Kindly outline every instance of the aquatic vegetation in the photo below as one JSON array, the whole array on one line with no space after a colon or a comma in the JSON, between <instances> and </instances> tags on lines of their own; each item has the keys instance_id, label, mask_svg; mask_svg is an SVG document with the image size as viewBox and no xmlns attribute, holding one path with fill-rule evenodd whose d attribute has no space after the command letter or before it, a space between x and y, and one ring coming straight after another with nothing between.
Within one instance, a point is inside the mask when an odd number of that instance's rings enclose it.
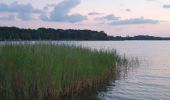
<instances>
[{"instance_id":1,"label":"aquatic vegetation","mask_svg":"<svg viewBox=\"0 0 170 100\"><path fill-rule=\"evenodd\" d=\"M73 46L63 45L37 44L35 45L4 45L0 47L0 99L5 100L55 100L67 97L74 95L78 95L83 92L89 88L95 88L99 84L101 84L110 77L111 77L116 70L117 64L122 64L127 62L126 58L122 58L114 51L91 50L86 48Z\"/></svg>"}]
</instances>

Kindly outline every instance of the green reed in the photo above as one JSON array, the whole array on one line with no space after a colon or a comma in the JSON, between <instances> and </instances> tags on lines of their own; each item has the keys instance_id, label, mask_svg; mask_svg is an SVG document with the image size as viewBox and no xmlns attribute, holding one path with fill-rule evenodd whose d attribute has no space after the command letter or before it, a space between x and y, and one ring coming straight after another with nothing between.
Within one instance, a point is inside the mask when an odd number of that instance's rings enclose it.
<instances>
[{"instance_id":1,"label":"green reed","mask_svg":"<svg viewBox=\"0 0 170 100\"><path fill-rule=\"evenodd\" d=\"M66 96L71 93L73 94L83 90L80 88L93 86L94 81L100 80L101 77L105 76L110 69L116 70L116 65L122 63L126 62L126 60L122 58L114 51L91 50L86 48L73 46L63 45L52 45L39 44L35 45L6 45L0 47L0 100L48 100L59 99L61 95Z\"/></svg>"}]
</instances>

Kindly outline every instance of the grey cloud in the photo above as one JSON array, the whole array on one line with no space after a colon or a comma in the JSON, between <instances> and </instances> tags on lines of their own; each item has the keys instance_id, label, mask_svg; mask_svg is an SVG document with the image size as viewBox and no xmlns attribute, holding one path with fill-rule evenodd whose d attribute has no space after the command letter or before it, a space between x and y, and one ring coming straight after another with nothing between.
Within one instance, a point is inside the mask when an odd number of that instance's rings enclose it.
<instances>
[{"instance_id":1,"label":"grey cloud","mask_svg":"<svg viewBox=\"0 0 170 100\"><path fill-rule=\"evenodd\" d=\"M42 9L47 10L51 7L55 7L57 5L53 4L48 4Z\"/></svg>"},{"instance_id":2,"label":"grey cloud","mask_svg":"<svg viewBox=\"0 0 170 100\"><path fill-rule=\"evenodd\" d=\"M88 13L88 15L101 15L101 13L95 12L92 12Z\"/></svg>"},{"instance_id":3,"label":"grey cloud","mask_svg":"<svg viewBox=\"0 0 170 100\"><path fill-rule=\"evenodd\" d=\"M9 20L7 21L15 20L15 16L13 15L8 15L10 16L6 16L0 17L0 20Z\"/></svg>"},{"instance_id":4,"label":"grey cloud","mask_svg":"<svg viewBox=\"0 0 170 100\"><path fill-rule=\"evenodd\" d=\"M163 8L167 8L170 9L170 4L165 4L167 5L163 5Z\"/></svg>"},{"instance_id":5,"label":"grey cloud","mask_svg":"<svg viewBox=\"0 0 170 100\"><path fill-rule=\"evenodd\" d=\"M40 17L39 18L43 21L49 21L49 17L48 19L47 15L40 15Z\"/></svg>"},{"instance_id":6,"label":"grey cloud","mask_svg":"<svg viewBox=\"0 0 170 100\"><path fill-rule=\"evenodd\" d=\"M95 18L98 20L103 20L103 19L108 21L104 23L108 23L112 25L129 25L144 24L158 24L161 22L159 20L147 19L143 17L137 18L125 19L123 20L119 17L114 16L116 15L111 14L103 17Z\"/></svg>"},{"instance_id":7,"label":"grey cloud","mask_svg":"<svg viewBox=\"0 0 170 100\"><path fill-rule=\"evenodd\" d=\"M64 0L64 1L56 5L52 12L51 12L49 17L47 16L40 16L40 17L44 22L45 20L48 21L63 22L69 22L73 23L82 21L87 19L87 17L85 16L83 16L79 14L73 14L69 15L71 9L77 7L75 6L79 5L81 0Z\"/></svg>"},{"instance_id":8,"label":"grey cloud","mask_svg":"<svg viewBox=\"0 0 170 100\"><path fill-rule=\"evenodd\" d=\"M120 18L118 17L117 17L111 14L112 15L108 15L102 18L109 20L118 20Z\"/></svg>"},{"instance_id":9,"label":"grey cloud","mask_svg":"<svg viewBox=\"0 0 170 100\"><path fill-rule=\"evenodd\" d=\"M68 21L73 23L78 22L80 22L87 19L86 16L83 16L79 14L75 14L68 16L69 21L68 19Z\"/></svg>"},{"instance_id":10,"label":"grey cloud","mask_svg":"<svg viewBox=\"0 0 170 100\"><path fill-rule=\"evenodd\" d=\"M43 11L38 9L34 9L32 5L30 4L19 4L18 2L14 2L8 5L3 3L0 3L0 12L15 13L16 13L18 18L25 21L30 20L32 18L32 14L35 13L42 13Z\"/></svg>"},{"instance_id":11,"label":"grey cloud","mask_svg":"<svg viewBox=\"0 0 170 100\"><path fill-rule=\"evenodd\" d=\"M132 10L127 8L126 11L129 12Z\"/></svg>"},{"instance_id":12,"label":"grey cloud","mask_svg":"<svg viewBox=\"0 0 170 100\"><path fill-rule=\"evenodd\" d=\"M109 24L116 25L129 25L142 24L158 24L161 22L157 20L147 19L146 19L142 17L139 18L135 18L122 20L113 21Z\"/></svg>"},{"instance_id":13,"label":"grey cloud","mask_svg":"<svg viewBox=\"0 0 170 100\"><path fill-rule=\"evenodd\" d=\"M24 21L28 21L32 19L32 17L30 13L19 13L17 17L22 20Z\"/></svg>"},{"instance_id":14,"label":"grey cloud","mask_svg":"<svg viewBox=\"0 0 170 100\"><path fill-rule=\"evenodd\" d=\"M19 4L18 2L14 2L9 5L1 3L0 4L0 12L7 12L20 13L24 13L22 12L27 13L42 13L42 11L38 9L34 9L32 5L30 4Z\"/></svg>"},{"instance_id":15,"label":"grey cloud","mask_svg":"<svg viewBox=\"0 0 170 100\"><path fill-rule=\"evenodd\" d=\"M119 20L120 17L116 17L115 15L111 14L109 15L108 15L101 17L95 18L98 20L109 20L107 21Z\"/></svg>"}]
</instances>

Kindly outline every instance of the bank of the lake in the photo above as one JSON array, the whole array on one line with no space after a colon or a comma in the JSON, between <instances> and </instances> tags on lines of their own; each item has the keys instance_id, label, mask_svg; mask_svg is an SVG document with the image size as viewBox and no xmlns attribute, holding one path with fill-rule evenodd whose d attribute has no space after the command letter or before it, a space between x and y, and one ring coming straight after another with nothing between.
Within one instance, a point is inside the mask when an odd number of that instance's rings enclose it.
<instances>
[{"instance_id":1,"label":"bank of the lake","mask_svg":"<svg viewBox=\"0 0 170 100\"><path fill-rule=\"evenodd\" d=\"M32 45L28 44L20 45L11 45L1 45L0 48L0 92L1 96L0 99L5 100L55 100L61 99L67 97L78 96L82 93L87 92L85 91L93 88L97 88L101 84L102 84L107 80L115 76L113 76L116 71L117 65L122 64L127 62L126 58L122 58L114 51L91 50L86 48L73 46L64 45L40 44Z\"/></svg>"}]
</instances>

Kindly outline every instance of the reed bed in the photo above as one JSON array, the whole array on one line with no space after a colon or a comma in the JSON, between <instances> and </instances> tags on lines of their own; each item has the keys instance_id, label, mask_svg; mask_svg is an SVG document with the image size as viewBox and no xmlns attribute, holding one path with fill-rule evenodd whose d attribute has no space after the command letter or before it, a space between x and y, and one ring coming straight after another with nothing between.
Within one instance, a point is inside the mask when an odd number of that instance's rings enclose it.
<instances>
[{"instance_id":1,"label":"reed bed","mask_svg":"<svg viewBox=\"0 0 170 100\"><path fill-rule=\"evenodd\" d=\"M35 44L37 45L4 45L0 47L0 100L57 100L74 95L78 95L84 92L89 88L97 87L98 84L101 84L111 76L113 75L112 73L116 71L117 64L121 64L127 62L127 60L121 57L114 51L91 50L86 48L73 46L63 45Z\"/></svg>"}]
</instances>

